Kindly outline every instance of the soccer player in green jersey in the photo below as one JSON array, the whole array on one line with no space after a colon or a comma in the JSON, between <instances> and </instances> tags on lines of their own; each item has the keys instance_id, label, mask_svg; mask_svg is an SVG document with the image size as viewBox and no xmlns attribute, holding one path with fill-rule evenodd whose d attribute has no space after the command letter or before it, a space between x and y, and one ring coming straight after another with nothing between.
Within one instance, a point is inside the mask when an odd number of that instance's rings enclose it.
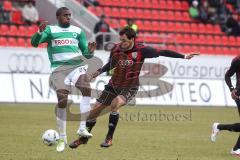
<instances>
[{"instance_id":1,"label":"soccer player in green jersey","mask_svg":"<svg viewBox=\"0 0 240 160\"><path fill-rule=\"evenodd\" d=\"M89 79L86 73L87 66L80 57L82 55L86 58L91 58L96 47L96 42L91 42L87 43L86 37L84 32L81 28L74 26L70 24L71 14L70 10L65 7L60 7L56 12L56 17L58 21L58 25L47 25L47 22L44 22L39 25L39 31L33 35L31 40L32 46L37 47L42 43L48 43L47 51L48 55L51 65L52 72L50 78L50 83L52 88L56 91L57 95L58 102L57 106L57 124L59 131L60 139L56 148L58 152L62 152L65 148L67 142L66 129L66 108L69 94L71 90L70 85L73 85L80 90L83 96L80 103L80 109L81 119L78 131L79 136L88 137L88 138L93 135L87 131L86 126L87 113L91 110L90 103L91 91Z\"/></svg>"}]
</instances>

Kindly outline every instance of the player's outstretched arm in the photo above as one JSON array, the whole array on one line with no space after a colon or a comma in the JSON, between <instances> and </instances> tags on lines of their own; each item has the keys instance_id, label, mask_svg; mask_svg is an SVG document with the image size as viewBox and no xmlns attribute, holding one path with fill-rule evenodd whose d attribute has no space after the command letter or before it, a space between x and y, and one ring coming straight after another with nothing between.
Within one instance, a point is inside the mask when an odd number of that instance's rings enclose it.
<instances>
[{"instance_id":1,"label":"player's outstretched arm","mask_svg":"<svg viewBox=\"0 0 240 160\"><path fill-rule=\"evenodd\" d=\"M185 55L177 52L176 51L168 50L158 50L152 47L146 46L148 47L145 47L141 48L141 50L143 54L144 58L153 58L161 56L169 57L173 58L177 58L190 59L197 55L199 55L199 53L193 53Z\"/></svg>"}]
</instances>

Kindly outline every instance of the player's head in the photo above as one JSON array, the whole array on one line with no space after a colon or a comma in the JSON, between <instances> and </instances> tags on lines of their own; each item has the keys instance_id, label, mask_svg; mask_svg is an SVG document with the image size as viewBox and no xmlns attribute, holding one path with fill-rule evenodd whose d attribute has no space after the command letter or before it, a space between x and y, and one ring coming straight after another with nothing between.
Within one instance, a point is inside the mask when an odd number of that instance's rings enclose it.
<instances>
[{"instance_id":1,"label":"player's head","mask_svg":"<svg viewBox=\"0 0 240 160\"><path fill-rule=\"evenodd\" d=\"M121 30L119 33L120 37L120 40L122 44L121 46L124 46L122 47L126 49L123 50L128 50L132 49L132 48L134 45L135 40L136 36L136 33L131 27L127 26L122 29Z\"/></svg>"},{"instance_id":2,"label":"player's head","mask_svg":"<svg viewBox=\"0 0 240 160\"><path fill-rule=\"evenodd\" d=\"M62 27L68 27L70 26L71 14L70 10L66 7L63 7L59 8L56 12L56 17L58 21L58 24Z\"/></svg>"}]
</instances>

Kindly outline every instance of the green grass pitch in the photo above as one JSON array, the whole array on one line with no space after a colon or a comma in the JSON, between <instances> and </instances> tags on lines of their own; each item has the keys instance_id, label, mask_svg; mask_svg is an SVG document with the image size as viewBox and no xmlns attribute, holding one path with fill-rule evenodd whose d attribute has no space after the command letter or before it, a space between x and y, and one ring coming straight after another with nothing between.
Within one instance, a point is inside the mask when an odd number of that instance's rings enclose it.
<instances>
[{"instance_id":1,"label":"green grass pitch","mask_svg":"<svg viewBox=\"0 0 240 160\"><path fill-rule=\"evenodd\" d=\"M99 144L103 141L107 130L108 115L100 117L93 131L94 136L87 145L81 146L75 150L68 148L62 153L57 153L54 147L49 147L44 145L41 140L42 133L47 129L56 129L55 121L54 108L54 104L0 104L0 160L227 160L233 160L237 158L231 156L229 153L236 141L239 133L222 132L219 134L215 143L210 142L209 138L211 130L212 123L216 121L221 122L230 122L228 123L238 122L239 119L236 108L204 107L149 107L145 106L141 107L127 107L121 108L121 116L114 138L112 147L107 149L100 148ZM77 137L76 132L79 122L75 121L71 121L67 123L68 143ZM74 106L71 111L75 113L78 112L78 107Z\"/></svg>"}]
</instances>

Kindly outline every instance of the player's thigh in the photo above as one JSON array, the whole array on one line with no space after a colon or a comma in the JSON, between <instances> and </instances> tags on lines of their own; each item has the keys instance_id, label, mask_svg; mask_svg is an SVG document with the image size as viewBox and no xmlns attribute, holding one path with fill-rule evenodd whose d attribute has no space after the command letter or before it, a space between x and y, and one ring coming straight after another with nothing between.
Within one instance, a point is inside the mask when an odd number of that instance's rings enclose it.
<instances>
[{"instance_id":1,"label":"player's thigh","mask_svg":"<svg viewBox=\"0 0 240 160\"><path fill-rule=\"evenodd\" d=\"M70 84L66 84L65 81L67 76L71 70L64 70L60 71L56 70L53 72L52 72L49 79L50 87L56 91L59 90L66 90L70 91L70 88L71 90Z\"/></svg>"},{"instance_id":2,"label":"player's thigh","mask_svg":"<svg viewBox=\"0 0 240 160\"><path fill-rule=\"evenodd\" d=\"M98 102L102 104L107 106L111 105L111 104L113 100L117 95L115 91L111 86L107 85L105 85L105 88L102 92L100 96L97 100Z\"/></svg>"}]
</instances>

